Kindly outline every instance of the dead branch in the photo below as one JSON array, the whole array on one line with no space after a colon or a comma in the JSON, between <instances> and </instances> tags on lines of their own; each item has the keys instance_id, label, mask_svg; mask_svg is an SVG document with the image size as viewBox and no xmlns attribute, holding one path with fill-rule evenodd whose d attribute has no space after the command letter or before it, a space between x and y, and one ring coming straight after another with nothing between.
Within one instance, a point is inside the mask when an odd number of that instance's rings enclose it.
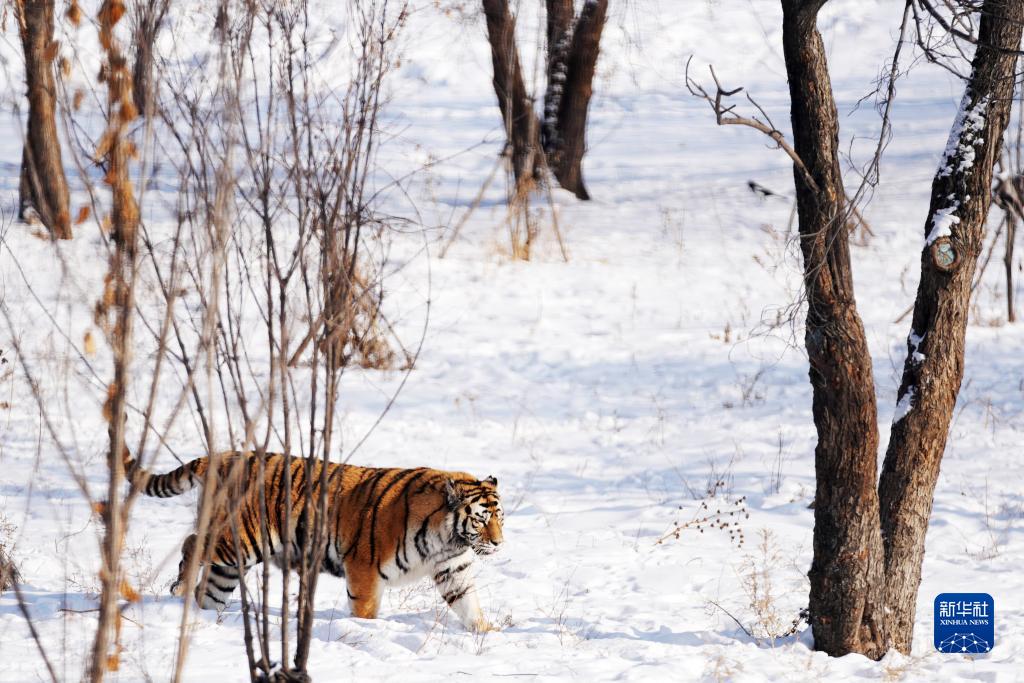
<instances>
[{"instance_id":1,"label":"dead branch","mask_svg":"<svg viewBox=\"0 0 1024 683\"><path fill-rule=\"evenodd\" d=\"M693 55L686 61L685 80L688 91L695 97L705 100L712 107L717 125L740 125L759 131L771 139L777 148L782 150L789 156L809 187L815 192L819 192L818 185L795 150L786 139L784 134L775 126L762 106L747 93L745 95L749 103L754 106L763 118L742 116L735 111L737 104L727 105L722 101L743 91L743 87L727 90L723 89L712 66L708 67L715 85L715 93L713 97L689 74Z\"/></svg>"}]
</instances>

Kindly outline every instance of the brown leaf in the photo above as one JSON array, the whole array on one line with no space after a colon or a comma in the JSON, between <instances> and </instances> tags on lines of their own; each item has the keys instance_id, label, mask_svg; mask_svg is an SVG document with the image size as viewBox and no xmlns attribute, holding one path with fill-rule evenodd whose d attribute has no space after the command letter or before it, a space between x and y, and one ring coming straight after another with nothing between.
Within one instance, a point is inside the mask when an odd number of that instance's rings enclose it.
<instances>
[{"instance_id":1,"label":"brown leaf","mask_svg":"<svg viewBox=\"0 0 1024 683\"><path fill-rule=\"evenodd\" d=\"M105 421L109 423L113 422L113 409L114 403L118 390L118 385L114 382L112 382L108 385L107 398L102 407L102 415Z\"/></svg>"},{"instance_id":2,"label":"brown leaf","mask_svg":"<svg viewBox=\"0 0 1024 683\"><path fill-rule=\"evenodd\" d=\"M46 46L44 53L44 58L49 62L54 61L59 53L60 44L59 41L53 40Z\"/></svg>"},{"instance_id":3,"label":"brown leaf","mask_svg":"<svg viewBox=\"0 0 1024 683\"><path fill-rule=\"evenodd\" d=\"M119 116L122 123L129 123L137 117L138 113L133 101L129 98L128 98L122 102L119 111Z\"/></svg>"},{"instance_id":4,"label":"brown leaf","mask_svg":"<svg viewBox=\"0 0 1024 683\"><path fill-rule=\"evenodd\" d=\"M84 205L80 207L75 220L75 225L80 225L87 221L91 214L91 210L89 205Z\"/></svg>"},{"instance_id":5,"label":"brown leaf","mask_svg":"<svg viewBox=\"0 0 1024 683\"><path fill-rule=\"evenodd\" d=\"M98 159L105 157L110 151L114 138L112 131L108 130L101 136L94 152L95 157Z\"/></svg>"},{"instance_id":6,"label":"brown leaf","mask_svg":"<svg viewBox=\"0 0 1024 683\"><path fill-rule=\"evenodd\" d=\"M95 339L91 331L87 331L84 336L83 341L84 351L87 356L95 356L96 352L96 344Z\"/></svg>"},{"instance_id":7,"label":"brown leaf","mask_svg":"<svg viewBox=\"0 0 1024 683\"><path fill-rule=\"evenodd\" d=\"M120 592L123 598L128 601L134 603L142 602L142 597L126 579L122 579L120 586Z\"/></svg>"},{"instance_id":8,"label":"brown leaf","mask_svg":"<svg viewBox=\"0 0 1024 683\"><path fill-rule=\"evenodd\" d=\"M80 25L82 18L82 12L76 0L71 0L65 16L71 24L76 27Z\"/></svg>"}]
</instances>

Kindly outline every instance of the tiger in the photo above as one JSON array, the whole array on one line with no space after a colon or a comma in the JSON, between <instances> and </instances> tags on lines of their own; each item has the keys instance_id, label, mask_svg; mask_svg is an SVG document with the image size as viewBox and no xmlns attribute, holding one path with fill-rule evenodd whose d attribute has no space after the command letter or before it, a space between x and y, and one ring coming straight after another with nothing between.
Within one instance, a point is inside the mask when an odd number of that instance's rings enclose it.
<instances>
[{"instance_id":1,"label":"tiger","mask_svg":"<svg viewBox=\"0 0 1024 683\"><path fill-rule=\"evenodd\" d=\"M468 631L481 632L494 630L483 614L475 588L472 570L477 557L493 554L503 542L503 510L495 476L478 479L467 473L418 468L365 467L327 462L326 466L327 542L319 571L345 579L351 614L360 618L377 618L384 588L405 585L429 575L442 597ZM309 536L305 483L311 465L303 458L281 454L266 454L261 483L259 458L250 453L229 452L218 456L218 480L238 482L237 495L216 505L199 565L209 572L196 588L195 596L202 609L224 610L243 573L266 559L282 565L281 523L287 494L291 501L288 533L292 568L298 565ZM163 475L144 471L126 454L126 469L138 490L148 496L163 498L182 494L204 483L211 463L208 457L197 458ZM170 591L184 598L186 569L192 564L198 539L196 532L184 539L178 573ZM323 460L312 465L312 501L319 501ZM260 516L262 482L266 482L266 521ZM291 492L282 491L286 467L291 475ZM262 531L265 527L270 557L264 557Z\"/></svg>"}]
</instances>

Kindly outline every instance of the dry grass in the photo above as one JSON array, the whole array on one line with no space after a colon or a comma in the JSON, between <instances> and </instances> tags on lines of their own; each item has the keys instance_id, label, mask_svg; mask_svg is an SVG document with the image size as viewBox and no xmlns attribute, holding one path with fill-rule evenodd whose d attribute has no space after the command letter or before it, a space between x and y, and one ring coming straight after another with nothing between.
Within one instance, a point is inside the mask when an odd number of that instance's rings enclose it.
<instances>
[{"instance_id":1,"label":"dry grass","mask_svg":"<svg viewBox=\"0 0 1024 683\"><path fill-rule=\"evenodd\" d=\"M13 538L16 528L0 511L0 594L12 588L15 583L19 583L21 579L19 571L8 546L8 539Z\"/></svg>"}]
</instances>

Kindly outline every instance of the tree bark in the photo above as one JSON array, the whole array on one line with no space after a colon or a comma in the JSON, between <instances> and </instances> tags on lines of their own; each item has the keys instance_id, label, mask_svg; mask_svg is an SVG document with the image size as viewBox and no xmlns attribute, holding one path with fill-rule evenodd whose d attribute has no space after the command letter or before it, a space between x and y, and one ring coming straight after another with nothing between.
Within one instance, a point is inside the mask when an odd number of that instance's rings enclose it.
<instances>
[{"instance_id":1,"label":"tree bark","mask_svg":"<svg viewBox=\"0 0 1024 683\"><path fill-rule=\"evenodd\" d=\"M586 132L589 106L600 45L600 40L607 15L608 0L586 0L572 31L571 41L566 55L560 57L564 62L564 77L557 105L557 121L553 136L544 141L548 164L560 186L574 193L579 199L586 200L590 198L584 183L582 171L582 160L586 150ZM563 34L562 42L568 37Z\"/></svg>"},{"instance_id":2,"label":"tree bark","mask_svg":"<svg viewBox=\"0 0 1024 683\"><path fill-rule=\"evenodd\" d=\"M910 651L926 533L941 460L954 407L963 376L964 344L972 280L982 244L983 229L990 205L992 173L1009 117L1014 87L1014 67L1024 19L1024 4L1016 0L986 0L981 10L978 45L958 117L933 182L929 215L924 228L926 244L921 257L921 274L902 379L898 393L899 402L879 486L886 564L886 600L892 644L904 653Z\"/></svg>"},{"instance_id":3,"label":"tree bark","mask_svg":"<svg viewBox=\"0 0 1024 683\"><path fill-rule=\"evenodd\" d=\"M542 160L539 155L541 149L537 118L533 110L533 102L527 93L524 81L515 38L515 20L511 14L507 0L483 0L489 42L491 47L493 70L493 84L504 123L510 149L513 169L517 189L525 187L524 183L531 182L540 178Z\"/></svg>"},{"instance_id":4,"label":"tree bark","mask_svg":"<svg viewBox=\"0 0 1024 683\"><path fill-rule=\"evenodd\" d=\"M155 47L156 39L168 7L168 0L148 0L135 6L134 43L134 61L132 71L132 89L134 104L139 114L145 116L149 114L150 101L154 96L152 77L155 60Z\"/></svg>"},{"instance_id":5,"label":"tree bark","mask_svg":"<svg viewBox=\"0 0 1024 683\"><path fill-rule=\"evenodd\" d=\"M546 5L547 20L546 43L546 73L547 83L544 100L544 110L541 131L545 154L550 153L558 136L558 117L568 69L568 57L572 41L572 28L574 16L573 0L547 0Z\"/></svg>"},{"instance_id":6,"label":"tree bark","mask_svg":"<svg viewBox=\"0 0 1024 683\"><path fill-rule=\"evenodd\" d=\"M54 239L70 239L72 235L70 219L68 190L61 159L61 150L55 118L56 108L56 87L53 68L56 46L53 40L54 24L54 0L20 0L14 4L18 13L19 28L25 59L25 71L29 108L19 190L19 218L24 219L27 209L33 208Z\"/></svg>"},{"instance_id":7,"label":"tree bark","mask_svg":"<svg viewBox=\"0 0 1024 683\"><path fill-rule=\"evenodd\" d=\"M807 169L807 175L795 167L794 172L807 304L805 343L809 358L813 416L818 438L815 452L816 488L813 562L810 572L810 611L815 647L836 657L855 651L877 659L886 651L883 605L883 553L876 486L878 443L877 416L871 361L863 326L855 304L848 240L845 199L838 153L838 122L823 43L815 24L818 11L826 0L783 0L783 45L791 97L791 115L795 149Z\"/></svg>"}]
</instances>

